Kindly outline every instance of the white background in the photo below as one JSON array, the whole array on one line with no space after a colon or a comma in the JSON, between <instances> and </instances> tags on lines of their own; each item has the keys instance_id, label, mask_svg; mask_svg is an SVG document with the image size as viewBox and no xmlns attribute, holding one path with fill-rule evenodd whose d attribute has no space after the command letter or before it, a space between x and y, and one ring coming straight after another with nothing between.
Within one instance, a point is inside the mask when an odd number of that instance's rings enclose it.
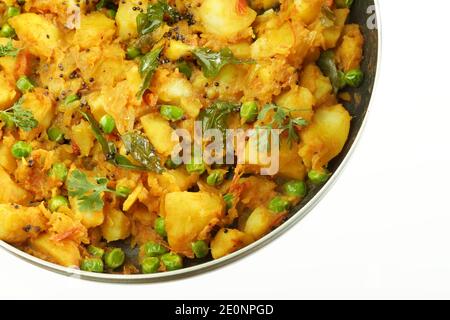
<instances>
[{"instance_id":1,"label":"white background","mask_svg":"<svg viewBox=\"0 0 450 320\"><path fill-rule=\"evenodd\" d=\"M375 99L364 135L346 169L334 187L306 219L273 243L253 255L224 268L200 276L178 281L145 285L113 285L88 282L61 276L30 265L0 250L0 298L27 298L184 299L227 298L249 299L318 298L450 298L450 151L450 80L449 22L450 0L380 0L383 37L382 67Z\"/></svg>"}]
</instances>

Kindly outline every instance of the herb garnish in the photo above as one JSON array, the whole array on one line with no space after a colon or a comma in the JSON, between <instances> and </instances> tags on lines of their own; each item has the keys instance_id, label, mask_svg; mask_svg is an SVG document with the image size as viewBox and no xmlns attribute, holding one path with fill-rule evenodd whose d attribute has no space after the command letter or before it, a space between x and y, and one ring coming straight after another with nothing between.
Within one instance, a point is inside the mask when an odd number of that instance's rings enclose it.
<instances>
[{"instance_id":1,"label":"herb garnish","mask_svg":"<svg viewBox=\"0 0 450 320\"><path fill-rule=\"evenodd\" d=\"M335 61L335 55L332 50L328 50L323 52L320 57L317 63L323 74L329 78L334 89L335 94L336 93L345 86L344 72L338 70Z\"/></svg>"},{"instance_id":2,"label":"herb garnish","mask_svg":"<svg viewBox=\"0 0 450 320\"><path fill-rule=\"evenodd\" d=\"M237 59L229 48L225 48L217 52L207 48L198 48L192 51L194 56L197 60L201 67L205 77L210 78L214 78L219 74L223 67L230 64L234 64L255 63L255 60L243 60Z\"/></svg>"},{"instance_id":3,"label":"herb garnish","mask_svg":"<svg viewBox=\"0 0 450 320\"><path fill-rule=\"evenodd\" d=\"M155 72L159 66L159 62L158 59L162 51L162 48L157 48L143 56L140 62L139 69L140 74L143 79L143 83L137 95L138 98L142 98L144 93L148 88Z\"/></svg>"},{"instance_id":4,"label":"herb garnish","mask_svg":"<svg viewBox=\"0 0 450 320\"><path fill-rule=\"evenodd\" d=\"M107 140L103 134L98 123L90 113L81 112L84 118L88 121L95 136L101 147L107 161L122 169L141 171L153 171L158 173L162 172L162 168L160 164L160 161L153 148L153 147L146 137L142 136L131 139L130 136L134 137L138 133L129 133L122 136L122 140L123 140L127 150L131 154L134 159L142 165L135 165L126 157L117 153L117 149L114 143Z\"/></svg>"},{"instance_id":5,"label":"herb garnish","mask_svg":"<svg viewBox=\"0 0 450 320\"><path fill-rule=\"evenodd\" d=\"M146 170L158 173L162 173L164 170L152 144L150 142L147 137L137 132L126 133L126 134L122 136L122 140L128 153L131 155L134 160L142 165Z\"/></svg>"},{"instance_id":6,"label":"herb garnish","mask_svg":"<svg viewBox=\"0 0 450 320\"><path fill-rule=\"evenodd\" d=\"M166 1L159 0L156 4L150 5L149 6L146 13L140 13L137 17L137 27L139 35L142 36L151 33L163 25L164 21L168 21L169 23L173 23L179 21L181 16L177 10L169 5Z\"/></svg>"},{"instance_id":7,"label":"herb garnish","mask_svg":"<svg viewBox=\"0 0 450 320\"><path fill-rule=\"evenodd\" d=\"M14 47L12 42L11 40L5 45L0 45L0 57L10 56L11 57L16 57L18 54L20 50L20 49Z\"/></svg>"},{"instance_id":8,"label":"herb garnish","mask_svg":"<svg viewBox=\"0 0 450 320\"><path fill-rule=\"evenodd\" d=\"M291 147L293 141L299 142L300 138L296 129L296 127L303 127L309 124L304 118L298 117L296 118L292 117L292 113L299 110L291 110L278 106L274 104L267 104L263 108L259 114L258 119L260 121L264 121L270 110L274 112L270 123L265 126L271 129L288 130L288 142Z\"/></svg>"},{"instance_id":9,"label":"herb garnish","mask_svg":"<svg viewBox=\"0 0 450 320\"><path fill-rule=\"evenodd\" d=\"M95 183L91 182L87 177L86 174L79 170L74 170L69 176L67 181L67 185L69 196L77 198L79 209L80 211L85 212L93 211L94 212L102 210L104 206L104 202L102 198L102 192L115 192L107 187L109 180L106 178L95 178Z\"/></svg>"},{"instance_id":10,"label":"herb garnish","mask_svg":"<svg viewBox=\"0 0 450 320\"><path fill-rule=\"evenodd\" d=\"M13 124L23 130L27 132L37 127L39 123L34 117L32 112L23 108L22 105L24 99L22 98L17 101L12 107L6 110L0 112L0 117L4 122Z\"/></svg>"},{"instance_id":11,"label":"herb garnish","mask_svg":"<svg viewBox=\"0 0 450 320\"><path fill-rule=\"evenodd\" d=\"M228 126L228 118L231 113L239 111L240 105L221 101L216 102L208 108L201 111L198 119L202 121L203 131L211 129L219 129L224 135Z\"/></svg>"}]
</instances>

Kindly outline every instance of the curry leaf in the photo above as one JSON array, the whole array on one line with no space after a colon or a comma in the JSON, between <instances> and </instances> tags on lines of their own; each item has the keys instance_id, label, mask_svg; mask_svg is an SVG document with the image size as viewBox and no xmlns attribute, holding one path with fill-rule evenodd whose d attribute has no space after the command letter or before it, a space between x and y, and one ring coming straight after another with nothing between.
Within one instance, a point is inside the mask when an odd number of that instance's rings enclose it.
<instances>
[{"instance_id":1,"label":"curry leaf","mask_svg":"<svg viewBox=\"0 0 450 320\"><path fill-rule=\"evenodd\" d=\"M137 23L137 27L139 35L142 36L151 33L163 25L164 21L167 21L171 23L178 21L180 19L180 15L177 10L172 7L165 1L160 0L155 4L149 5L146 13L140 13L136 19Z\"/></svg>"},{"instance_id":2,"label":"curry leaf","mask_svg":"<svg viewBox=\"0 0 450 320\"><path fill-rule=\"evenodd\" d=\"M101 146L104 154L107 160L111 160L115 158L114 157L117 151L115 145L112 143L107 141L102 132L99 125L92 115L87 113L83 112L80 111L83 116L89 123L95 137Z\"/></svg>"},{"instance_id":3,"label":"curry leaf","mask_svg":"<svg viewBox=\"0 0 450 320\"><path fill-rule=\"evenodd\" d=\"M139 69L140 74L143 79L143 83L137 95L141 99L144 93L148 88L155 72L159 66L159 62L158 59L162 51L162 48L157 48L143 56L140 62Z\"/></svg>"},{"instance_id":4,"label":"curry leaf","mask_svg":"<svg viewBox=\"0 0 450 320\"><path fill-rule=\"evenodd\" d=\"M195 57L200 65L204 74L208 78L212 78L216 77L225 66L231 64L256 63L252 60L243 60L237 59L229 48L225 48L217 52L207 48L198 48L192 51L192 52Z\"/></svg>"},{"instance_id":5,"label":"curry leaf","mask_svg":"<svg viewBox=\"0 0 450 320\"><path fill-rule=\"evenodd\" d=\"M28 132L37 127L39 123L34 117L32 112L23 108L22 105L24 99L21 98L9 109L0 112L0 116L5 122L10 123L14 123L18 127L23 130Z\"/></svg>"},{"instance_id":6,"label":"curry leaf","mask_svg":"<svg viewBox=\"0 0 450 320\"><path fill-rule=\"evenodd\" d=\"M323 51L317 63L323 74L329 78L334 89L335 93L336 93L345 86L345 81L343 72L338 70L335 61L335 56L333 50Z\"/></svg>"},{"instance_id":7,"label":"curry leaf","mask_svg":"<svg viewBox=\"0 0 450 320\"><path fill-rule=\"evenodd\" d=\"M10 56L11 57L16 57L18 54L20 50L20 49L14 47L12 41L10 41L5 45L0 45L0 57Z\"/></svg>"},{"instance_id":8,"label":"curry leaf","mask_svg":"<svg viewBox=\"0 0 450 320\"><path fill-rule=\"evenodd\" d=\"M69 177L67 181L67 185L69 196L77 198L78 207L80 211L85 212L94 212L102 210L104 206L104 202L102 198L102 192L114 192L107 187L108 179L104 178L95 178L95 182L91 182L84 173L79 170L74 170Z\"/></svg>"},{"instance_id":9,"label":"curry leaf","mask_svg":"<svg viewBox=\"0 0 450 320\"><path fill-rule=\"evenodd\" d=\"M217 129L221 131L225 134L226 130L228 127L228 118L231 113L239 111L240 105L227 102L220 101L215 103L207 109L203 109L199 115L199 119L202 123L203 131L211 129Z\"/></svg>"},{"instance_id":10,"label":"curry leaf","mask_svg":"<svg viewBox=\"0 0 450 320\"><path fill-rule=\"evenodd\" d=\"M146 169L150 171L158 173L162 173L164 170L161 164L161 161L156 152L153 146L148 138L137 132L132 132L126 134L122 136L122 140L128 153L131 155L134 160L140 164Z\"/></svg>"}]
</instances>

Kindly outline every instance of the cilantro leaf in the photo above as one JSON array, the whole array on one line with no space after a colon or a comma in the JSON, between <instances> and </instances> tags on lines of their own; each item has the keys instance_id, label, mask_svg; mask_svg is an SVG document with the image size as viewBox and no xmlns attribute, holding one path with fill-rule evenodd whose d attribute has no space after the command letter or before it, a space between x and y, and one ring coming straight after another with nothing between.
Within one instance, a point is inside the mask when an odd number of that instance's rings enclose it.
<instances>
[{"instance_id":1,"label":"cilantro leaf","mask_svg":"<svg viewBox=\"0 0 450 320\"><path fill-rule=\"evenodd\" d=\"M139 35L142 36L153 32L157 29L163 25L164 21L168 21L169 23L173 23L180 20L180 15L178 11L174 8L169 5L166 1L159 0L156 4L149 5L146 13L140 13L136 19L137 23L137 27Z\"/></svg>"},{"instance_id":2,"label":"cilantro leaf","mask_svg":"<svg viewBox=\"0 0 450 320\"><path fill-rule=\"evenodd\" d=\"M162 48L157 48L143 56L140 62L139 68L139 72L141 76L144 80L142 85L137 95L138 98L142 98L144 93L148 88L155 72L159 66L159 62L158 59L162 51Z\"/></svg>"},{"instance_id":3,"label":"cilantro leaf","mask_svg":"<svg viewBox=\"0 0 450 320\"><path fill-rule=\"evenodd\" d=\"M69 177L67 181L67 185L69 196L77 198L78 207L81 212L87 212L92 211L94 212L102 210L104 206L104 202L102 198L102 193L107 192L115 192L107 188L108 179L104 178L95 178L95 183L91 182L84 173L79 170L74 170Z\"/></svg>"},{"instance_id":4,"label":"cilantro leaf","mask_svg":"<svg viewBox=\"0 0 450 320\"><path fill-rule=\"evenodd\" d=\"M161 164L161 161L156 153L154 148L148 138L137 132L131 132L133 133L128 133L122 136L122 140L128 153L132 156L134 160L141 164L144 169L154 172L158 173L162 173L164 170ZM125 162L124 165L128 165Z\"/></svg>"},{"instance_id":5,"label":"cilantro leaf","mask_svg":"<svg viewBox=\"0 0 450 320\"><path fill-rule=\"evenodd\" d=\"M3 120L7 123L13 123L14 125L27 132L37 127L39 123L34 117L33 113L31 111L27 110L22 107L23 101L23 97L17 101L11 108L0 112L0 116L2 120Z\"/></svg>"},{"instance_id":6,"label":"cilantro leaf","mask_svg":"<svg viewBox=\"0 0 450 320\"><path fill-rule=\"evenodd\" d=\"M292 117L292 113L299 110L290 110L286 108L283 108L274 104L267 104L263 108L259 114L258 119L260 121L266 120L268 115L270 111L274 111L270 122L265 126L272 129L287 130L288 134L288 142L291 147L293 141L299 142L300 140L296 127L300 127L307 126L308 122L304 119L300 117L296 118Z\"/></svg>"},{"instance_id":7,"label":"cilantro leaf","mask_svg":"<svg viewBox=\"0 0 450 320\"><path fill-rule=\"evenodd\" d=\"M11 57L16 57L18 54L20 50L20 49L14 47L12 42L11 40L5 45L0 45L0 57L10 56Z\"/></svg>"},{"instance_id":8,"label":"cilantro leaf","mask_svg":"<svg viewBox=\"0 0 450 320\"><path fill-rule=\"evenodd\" d=\"M207 48L198 48L192 51L194 56L197 60L201 67L204 74L207 78L214 78L219 74L223 67L230 64L256 63L252 60L243 60L237 59L229 48L225 48L217 52Z\"/></svg>"},{"instance_id":9,"label":"cilantro leaf","mask_svg":"<svg viewBox=\"0 0 450 320\"><path fill-rule=\"evenodd\" d=\"M239 111L240 105L227 102L218 101L208 108L201 111L199 118L202 122L203 130L204 131L211 129L217 129L221 131L225 134L226 130L228 127L228 118L231 113Z\"/></svg>"}]
</instances>

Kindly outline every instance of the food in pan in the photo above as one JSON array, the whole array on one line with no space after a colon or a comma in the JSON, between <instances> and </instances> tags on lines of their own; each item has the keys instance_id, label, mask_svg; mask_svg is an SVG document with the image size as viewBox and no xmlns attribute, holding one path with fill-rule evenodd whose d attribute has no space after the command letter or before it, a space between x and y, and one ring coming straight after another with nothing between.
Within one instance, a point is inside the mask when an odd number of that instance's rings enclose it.
<instances>
[{"instance_id":1,"label":"food in pan","mask_svg":"<svg viewBox=\"0 0 450 320\"><path fill-rule=\"evenodd\" d=\"M85 271L127 274L173 271L197 261L203 262L224 257L256 241L284 222L291 209L302 201L313 186L325 183L331 174L327 169L327 164L342 151L349 135L351 117L342 102L352 103L352 97L345 89L359 86L364 78L360 69L364 40L358 25L347 23L352 0L176 0L172 1L124 0L0 0L0 239L42 259L64 266L80 268ZM278 169L270 174L261 174L265 164L246 159L237 163L210 163L193 153L189 161L181 163L173 159L178 129L195 136L196 122L203 129L212 129L226 136L234 130L266 130L279 132ZM204 137L199 144L201 151L206 151L213 141ZM137 259L130 259L128 252L137 251ZM244 155L250 143L247 138L244 143Z\"/></svg>"}]
</instances>

